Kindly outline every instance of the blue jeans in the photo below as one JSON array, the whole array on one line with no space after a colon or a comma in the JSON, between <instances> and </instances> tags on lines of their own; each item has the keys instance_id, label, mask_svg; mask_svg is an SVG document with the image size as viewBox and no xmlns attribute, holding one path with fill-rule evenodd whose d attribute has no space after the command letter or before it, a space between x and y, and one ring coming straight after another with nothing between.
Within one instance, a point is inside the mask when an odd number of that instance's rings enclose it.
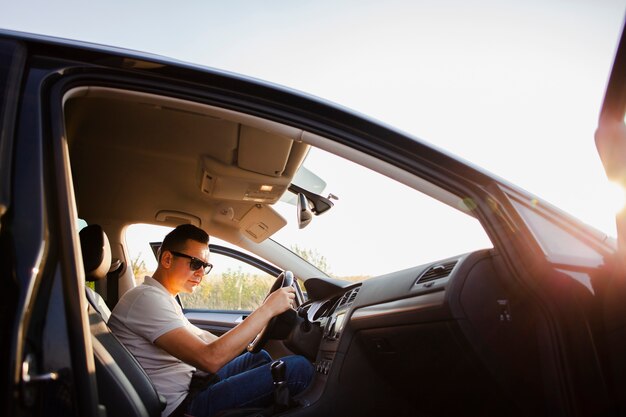
<instances>
[{"instance_id":1,"label":"blue jeans","mask_svg":"<svg viewBox=\"0 0 626 417\"><path fill-rule=\"evenodd\" d=\"M209 417L222 410L245 407L267 407L273 403L273 381L270 370L272 359L268 353L263 350L255 354L247 352L232 360L217 372L220 381L199 392L192 401L187 410L188 414L198 417ZM314 370L310 362L302 356L293 355L281 359L286 363L286 379L290 394L295 395L304 390L309 384L312 378Z\"/></svg>"}]
</instances>

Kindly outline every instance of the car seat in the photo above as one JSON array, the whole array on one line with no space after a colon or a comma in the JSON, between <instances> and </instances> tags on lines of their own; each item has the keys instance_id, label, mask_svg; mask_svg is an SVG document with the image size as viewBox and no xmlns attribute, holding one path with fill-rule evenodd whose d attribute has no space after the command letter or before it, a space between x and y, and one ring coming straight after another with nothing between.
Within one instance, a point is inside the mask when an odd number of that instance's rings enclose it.
<instances>
[{"instance_id":1,"label":"car seat","mask_svg":"<svg viewBox=\"0 0 626 417\"><path fill-rule=\"evenodd\" d=\"M160 416L166 404L165 399L159 395L148 376L138 362L109 329L106 323L111 313L101 297L90 288L86 287L86 295L88 302L88 313L96 370L99 400L108 415L141 416L141 417ZM111 251L107 236L99 225L90 225L80 231L81 246L86 279L91 281L104 280L111 269L115 270L122 267L111 262Z\"/></svg>"},{"instance_id":2,"label":"car seat","mask_svg":"<svg viewBox=\"0 0 626 417\"><path fill-rule=\"evenodd\" d=\"M86 281L93 282L104 280L110 272L120 270L122 265L119 260L112 261L110 249L105 250L105 247L110 248L108 238L99 225L91 225L84 228L79 232L80 236L82 255ZM100 314L104 321L108 322L111 312L102 296L88 286L86 286L86 295L89 302Z\"/></svg>"}]
</instances>

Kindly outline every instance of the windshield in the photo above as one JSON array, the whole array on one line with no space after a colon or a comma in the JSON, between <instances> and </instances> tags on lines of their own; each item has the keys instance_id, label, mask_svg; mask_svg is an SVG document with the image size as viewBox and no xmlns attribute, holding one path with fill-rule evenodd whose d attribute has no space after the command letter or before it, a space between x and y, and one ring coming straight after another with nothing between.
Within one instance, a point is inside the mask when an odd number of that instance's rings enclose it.
<instances>
[{"instance_id":1,"label":"windshield","mask_svg":"<svg viewBox=\"0 0 626 417\"><path fill-rule=\"evenodd\" d=\"M313 147L302 165L326 183L326 189L318 193L325 197L330 193L337 196L332 209L314 218L306 228L299 229L294 205L281 201L273 206L287 221L287 225L273 235L272 239L295 252L331 276L352 280L360 280L478 249L492 246L482 227L476 219L398 182L362 166Z\"/></svg>"}]
</instances>

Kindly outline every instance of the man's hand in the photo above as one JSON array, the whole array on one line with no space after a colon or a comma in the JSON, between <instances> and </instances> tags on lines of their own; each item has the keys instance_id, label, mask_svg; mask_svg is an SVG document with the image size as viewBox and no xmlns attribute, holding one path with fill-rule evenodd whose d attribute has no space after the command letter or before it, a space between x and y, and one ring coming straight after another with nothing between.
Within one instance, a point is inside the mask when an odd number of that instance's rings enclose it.
<instances>
[{"instance_id":1,"label":"man's hand","mask_svg":"<svg viewBox=\"0 0 626 417\"><path fill-rule=\"evenodd\" d=\"M273 317L286 311L290 308L294 308L295 292L294 287L290 286L286 287L280 288L270 294L266 299L260 308L266 309L271 315Z\"/></svg>"}]
</instances>

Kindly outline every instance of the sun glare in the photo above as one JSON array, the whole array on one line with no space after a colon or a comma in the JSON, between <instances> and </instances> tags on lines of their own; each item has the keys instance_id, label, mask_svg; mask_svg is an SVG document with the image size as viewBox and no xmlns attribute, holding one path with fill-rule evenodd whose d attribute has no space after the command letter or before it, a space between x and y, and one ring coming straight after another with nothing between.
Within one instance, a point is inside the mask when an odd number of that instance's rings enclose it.
<instances>
[{"instance_id":1,"label":"sun glare","mask_svg":"<svg viewBox=\"0 0 626 417\"><path fill-rule=\"evenodd\" d=\"M610 207L612 212L617 213L623 210L625 206L626 202L626 191L623 186L617 183L610 181L612 182L607 182L606 189L606 202Z\"/></svg>"}]
</instances>

